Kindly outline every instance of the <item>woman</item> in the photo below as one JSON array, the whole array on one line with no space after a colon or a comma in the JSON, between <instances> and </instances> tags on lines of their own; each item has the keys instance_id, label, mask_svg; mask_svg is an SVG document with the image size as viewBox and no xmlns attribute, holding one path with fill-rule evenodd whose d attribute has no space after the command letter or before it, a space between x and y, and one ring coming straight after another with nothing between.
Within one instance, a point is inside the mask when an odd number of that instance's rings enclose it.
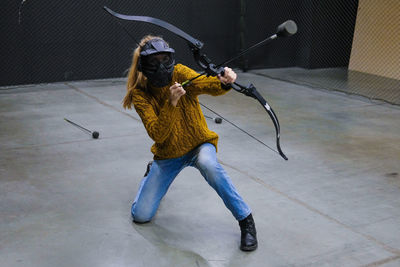
<instances>
[{"instance_id":1,"label":"woman","mask_svg":"<svg viewBox=\"0 0 400 267\"><path fill-rule=\"evenodd\" d=\"M151 149L154 159L141 183L131 210L134 222L139 223L149 222L155 214L164 195L175 178L183 168L190 166L197 168L206 180L215 190L222 199L224 203L238 221L241 229L241 243L240 248L245 251L251 251L257 248L256 230L250 209L237 192L230 179L216 158L216 151L218 135L208 129L204 116L201 110L197 96L201 94L220 95L224 94L232 87L228 86L236 80L236 73L229 68L225 67L224 75L216 77L201 77L195 80L184 89L181 83L198 75L195 71L181 64L175 65L174 55L175 51L160 37L148 35L142 39L134 53L127 84L127 93L123 102L123 107L131 109L132 105L140 116L149 136L155 141Z\"/></svg>"}]
</instances>

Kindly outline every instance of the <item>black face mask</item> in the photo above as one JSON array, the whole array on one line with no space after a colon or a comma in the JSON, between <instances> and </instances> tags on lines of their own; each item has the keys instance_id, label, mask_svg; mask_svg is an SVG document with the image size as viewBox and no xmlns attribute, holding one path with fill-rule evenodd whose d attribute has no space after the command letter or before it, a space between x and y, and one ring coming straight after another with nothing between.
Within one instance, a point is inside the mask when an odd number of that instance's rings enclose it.
<instances>
[{"instance_id":1,"label":"black face mask","mask_svg":"<svg viewBox=\"0 0 400 267\"><path fill-rule=\"evenodd\" d=\"M150 84L155 87L163 87L169 84L172 80L172 76L174 68L175 62L174 58L172 53L171 53L168 60L164 62L160 62L156 60L149 60L148 56L142 58L142 72L147 78Z\"/></svg>"}]
</instances>

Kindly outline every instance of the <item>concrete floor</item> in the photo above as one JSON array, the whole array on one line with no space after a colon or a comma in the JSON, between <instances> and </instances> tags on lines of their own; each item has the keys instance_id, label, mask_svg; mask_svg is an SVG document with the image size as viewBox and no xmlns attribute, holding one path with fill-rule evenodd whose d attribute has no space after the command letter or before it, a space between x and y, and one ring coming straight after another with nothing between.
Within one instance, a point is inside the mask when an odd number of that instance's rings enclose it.
<instances>
[{"instance_id":1,"label":"concrete floor","mask_svg":"<svg viewBox=\"0 0 400 267\"><path fill-rule=\"evenodd\" d=\"M348 94L360 95L372 99L386 102L390 104L400 105L400 80L393 79L381 76L350 70L346 67L334 68L312 69L307 69L296 67L289 67L291 68L277 69L265 69L253 70L252 72L260 75L279 80L312 87L318 89L325 88L323 89L338 91Z\"/></svg>"},{"instance_id":2,"label":"concrete floor","mask_svg":"<svg viewBox=\"0 0 400 267\"><path fill-rule=\"evenodd\" d=\"M151 158L150 147L152 143L135 112L122 110L121 103L125 90L124 79L59 83L7 88L0 89L0 266L232 266L400 266L400 108L360 97L310 88L247 73L239 75L241 81L252 81L273 107L280 121L282 149L289 158L288 162L225 122L218 125L209 120L209 127L220 135L218 157L241 194L252 208L258 232L259 248L253 253L239 251L239 226L218 197L194 168L186 168L177 178L164 199L154 220L150 224L138 225L131 222L130 207L147 164ZM232 91L223 97L202 96L201 101L270 145L275 148L275 130L267 114L255 100ZM65 121L64 117L101 133L98 141Z\"/></svg>"}]
</instances>

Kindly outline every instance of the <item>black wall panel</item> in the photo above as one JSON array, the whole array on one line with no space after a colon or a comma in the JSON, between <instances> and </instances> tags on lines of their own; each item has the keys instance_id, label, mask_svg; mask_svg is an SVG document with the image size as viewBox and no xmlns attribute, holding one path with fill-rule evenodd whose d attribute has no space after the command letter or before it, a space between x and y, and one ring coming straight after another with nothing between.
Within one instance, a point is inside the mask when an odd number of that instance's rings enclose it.
<instances>
[{"instance_id":1,"label":"black wall panel","mask_svg":"<svg viewBox=\"0 0 400 267\"><path fill-rule=\"evenodd\" d=\"M118 77L124 77L130 65L132 52L136 45L110 15L103 10L104 4L121 13L152 16L170 22L205 43L204 52L218 64L242 50L274 33L277 25L288 19L292 19L298 23L299 32L293 37L276 41L248 55L244 59L229 64L246 68L263 68L297 66L308 68L319 68L341 66L347 66L349 58L357 8L357 1L353 0L322 1L308 0L263 1L259 0L250 1L240 0L231 1L211 0L198 1L124 0L119 1L101 0L70 1L52 0L26 0L22 3L14 0L2 0L0 6L1 37L0 68L0 86L7 85ZM178 61L197 69L186 42L174 35L158 27L143 23L131 22L123 23L127 30L138 39L149 33L161 35L176 49ZM19 7L22 13L19 18Z\"/></svg>"},{"instance_id":2,"label":"black wall panel","mask_svg":"<svg viewBox=\"0 0 400 267\"><path fill-rule=\"evenodd\" d=\"M326 68L347 66L349 61L358 3L358 1L354 0L316 1L318 0L289 0L285 1L273 0L268 1L245 1L246 11L245 20L246 24L245 28L245 32L247 46L274 32L277 25L289 19L294 20L298 26L298 34L289 38L278 40L246 57L250 68L264 68L297 66L305 68Z\"/></svg>"}]
</instances>

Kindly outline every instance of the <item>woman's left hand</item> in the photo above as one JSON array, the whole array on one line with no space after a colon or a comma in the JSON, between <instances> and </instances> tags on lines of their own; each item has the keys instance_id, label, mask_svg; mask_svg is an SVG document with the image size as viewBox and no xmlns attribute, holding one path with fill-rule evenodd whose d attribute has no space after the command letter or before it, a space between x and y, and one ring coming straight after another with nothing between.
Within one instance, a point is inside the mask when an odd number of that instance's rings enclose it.
<instances>
[{"instance_id":1,"label":"woman's left hand","mask_svg":"<svg viewBox=\"0 0 400 267\"><path fill-rule=\"evenodd\" d=\"M219 75L217 76L221 83L225 84L225 85L234 83L237 77L237 75L231 68L227 67L225 67L224 70L224 74L223 76Z\"/></svg>"}]
</instances>

